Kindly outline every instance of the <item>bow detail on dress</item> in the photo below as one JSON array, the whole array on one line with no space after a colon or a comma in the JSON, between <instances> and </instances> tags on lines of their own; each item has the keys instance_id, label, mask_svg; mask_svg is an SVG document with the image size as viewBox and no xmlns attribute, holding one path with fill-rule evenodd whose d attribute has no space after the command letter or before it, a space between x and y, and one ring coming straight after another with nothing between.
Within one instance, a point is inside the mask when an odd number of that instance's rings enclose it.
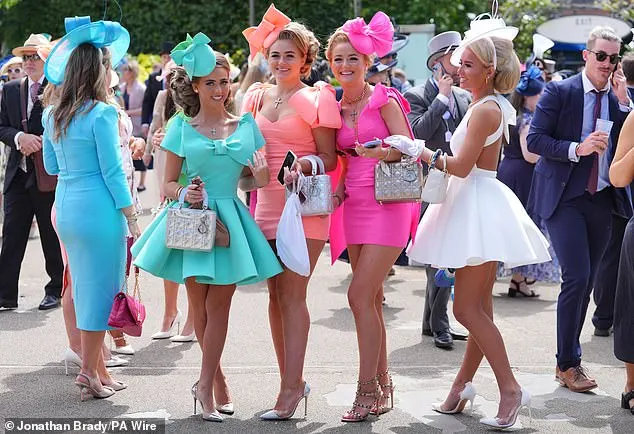
<instances>
[{"instance_id":1,"label":"bow detail on dress","mask_svg":"<svg viewBox=\"0 0 634 434\"><path fill-rule=\"evenodd\" d=\"M343 25L342 30L347 34L351 44L357 51L363 54L368 55L375 53L380 57L387 55L392 49L394 29L389 17L383 12L379 11L374 15L369 24L365 23L364 19L360 17L349 20Z\"/></svg>"},{"instance_id":2,"label":"bow detail on dress","mask_svg":"<svg viewBox=\"0 0 634 434\"><path fill-rule=\"evenodd\" d=\"M239 139L228 138L230 139L214 139L212 143L211 149L214 150L216 155L226 155L230 152L236 152L242 150L242 145Z\"/></svg>"},{"instance_id":3,"label":"bow detail on dress","mask_svg":"<svg viewBox=\"0 0 634 434\"><path fill-rule=\"evenodd\" d=\"M171 56L176 64L183 67L188 74L189 78L205 76L211 73L216 65L216 57L209 45L211 39L204 34L199 32L192 38L188 33L186 40L178 43L171 52Z\"/></svg>"},{"instance_id":4,"label":"bow detail on dress","mask_svg":"<svg viewBox=\"0 0 634 434\"><path fill-rule=\"evenodd\" d=\"M503 96L496 93L495 96L498 103L501 109L503 118L502 120L503 124L503 134L508 144L509 142L509 125L516 126L516 111L512 104Z\"/></svg>"},{"instance_id":5,"label":"bow detail on dress","mask_svg":"<svg viewBox=\"0 0 634 434\"><path fill-rule=\"evenodd\" d=\"M320 126L320 127L341 128L341 116L337 107L336 97L336 93L333 87L329 84L322 81L318 81L311 87L307 87L299 91L289 99L289 103L302 118L313 128Z\"/></svg>"},{"instance_id":6,"label":"bow detail on dress","mask_svg":"<svg viewBox=\"0 0 634 434\"><path fill-rule=\"evenodd\" d=\"M287 24L292 20L283 13L275 8L272 3L264 15L260 24L256 27L252 27L245 29L242 33L249 43L250 53L249 59L252 60L258 52L263 52L271 46L275 41L280 33Z\"/></svg>"}]
</instances>

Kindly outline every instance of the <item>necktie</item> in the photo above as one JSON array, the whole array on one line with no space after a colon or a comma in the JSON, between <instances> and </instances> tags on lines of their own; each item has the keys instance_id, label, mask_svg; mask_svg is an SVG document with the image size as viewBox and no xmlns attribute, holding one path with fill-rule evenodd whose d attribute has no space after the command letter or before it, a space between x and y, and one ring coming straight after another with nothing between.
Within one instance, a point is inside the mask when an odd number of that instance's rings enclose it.
<instances>
[{"instance_id":1,"label":"necktie","mask_svg":"<svg viewBox=\"0 0 634 434\"><path fill-rule=\"evenodd\" d=\"M596 193L598 184L599 168L599 157L596 152L591 154L592 164L588 181L587 188L588 192L592 195ZM593 116L593 131L595 130L597 121L600 117L601 113L602 98L605 93L604 91L598 91L594 89L592 91L596 96L595 100L595 104Z\"/></svg>"},{"instance_id":2,"label":"necktie","mask_svg":"<svg viewBox=\"0 0 634 434\"><path fill-rule=\"evenodd\" d=\"M38 98L38 93L40 89L41 86L39 82L35 82L31 85L30 89L31 95L31 100L34 105L37 100Z\"/></svg>"}]
</instances>

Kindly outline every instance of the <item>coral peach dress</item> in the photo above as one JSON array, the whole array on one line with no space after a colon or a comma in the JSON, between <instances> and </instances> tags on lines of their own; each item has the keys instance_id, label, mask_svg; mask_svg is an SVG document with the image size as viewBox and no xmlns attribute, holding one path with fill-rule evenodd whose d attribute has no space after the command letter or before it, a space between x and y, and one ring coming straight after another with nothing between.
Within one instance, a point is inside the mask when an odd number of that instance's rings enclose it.
<instances>
[{"instance_id":1,"label":"coral peach dress","mask_svg":"<svg viewBox=\"0 0 634 434\"><path fill-rule=\"evenodd\" d=\"M260 112L262 97L273 86L255 82L245 93L242 111L252 113L266 142L263 151L272 175L270 183L257 191L257 203L255 207L255 219L268 241L276 238L277 227L285 204L285 187L279 183L276 176L289 149L299 158L317 154L317 147L312 132L312 128L323 127L337 129L341 127L341 119L333 87L323 82L317 82L314 87L306 87L298 91L289 99L288 104L295 110L295 114L284 116L273 123ZM302 217L306 239L328 240L330 216Z\"/></svg>"}]
</instances>

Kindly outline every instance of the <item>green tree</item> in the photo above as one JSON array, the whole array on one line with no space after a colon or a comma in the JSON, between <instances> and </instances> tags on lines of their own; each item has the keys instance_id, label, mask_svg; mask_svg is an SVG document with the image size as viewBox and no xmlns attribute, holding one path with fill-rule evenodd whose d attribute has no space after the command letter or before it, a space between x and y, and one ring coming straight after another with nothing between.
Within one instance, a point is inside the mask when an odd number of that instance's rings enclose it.
<instances>
[{"instance_id":1,"label":"green tree","mask_svg":"<svg viewBox=\"0 0 634 434\"><path fill-rule=\"evenodd\" d=\"M540 25L550 19L554 12L558 9L558 5L552 0L503 0L500 5L500 15L504 18L507 25L515 26L519 28L519 33L514 41L515 49L521 61L523 61L531 54L533 43L532 38L538 27Z\"/></svg>"},{"instance_id":2,"label":"green tree","mask_svg":"<svg viewBox=\"0 0 634 434\"><path fill-rule=\"evenodd\" d=\"M630 22L630 24L634 24L634 8L632 4L632 0L603 0L599 1L595 1L595 5L601 7L605 10L610 12L614 15L626 21Z\"/></svg>"}]
</instances>

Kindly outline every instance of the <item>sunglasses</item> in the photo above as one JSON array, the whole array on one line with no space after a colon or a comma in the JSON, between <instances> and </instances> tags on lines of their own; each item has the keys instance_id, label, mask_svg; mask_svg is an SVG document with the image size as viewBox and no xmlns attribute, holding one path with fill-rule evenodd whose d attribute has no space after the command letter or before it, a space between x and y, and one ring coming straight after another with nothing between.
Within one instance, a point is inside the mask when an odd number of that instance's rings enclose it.
<instances>
[{"instance_id":1,"label":"sunglasses","mask_svg":"<svg viewBox=\"0 0 634 434\"><path fill-rule=\"evenodd\" d=\"M14 73L18 74L22 71L21 70L20 68L15 68L17 69L7 69L7 72L10 74Z\"/></svg>"},{"instance_id":2,"label":"sunglasses","mask_svg":"<svg viewBox=\"0 0 634 434\"><path fill-rule=\"evenodd\" d=\"M40 56L36 54L33 54L29 55L23 55L22 58L25 61L36 61L41 60Z\"/></svg>"},{"instance_id":3,"label":"sunglasses","mask_svg":"<svg viewBox=\"0 0 634 434\"><path fill-rule=\"evenodd\" d=\"M621 57L618 53L616 54L610 54L610 55L603 51L598 51L588 50L591 52L595 54L597 61L602 62L604 62L608 57L609 59L611 64L617 64L621 58Z\"/></svg>"}]
</instances>

